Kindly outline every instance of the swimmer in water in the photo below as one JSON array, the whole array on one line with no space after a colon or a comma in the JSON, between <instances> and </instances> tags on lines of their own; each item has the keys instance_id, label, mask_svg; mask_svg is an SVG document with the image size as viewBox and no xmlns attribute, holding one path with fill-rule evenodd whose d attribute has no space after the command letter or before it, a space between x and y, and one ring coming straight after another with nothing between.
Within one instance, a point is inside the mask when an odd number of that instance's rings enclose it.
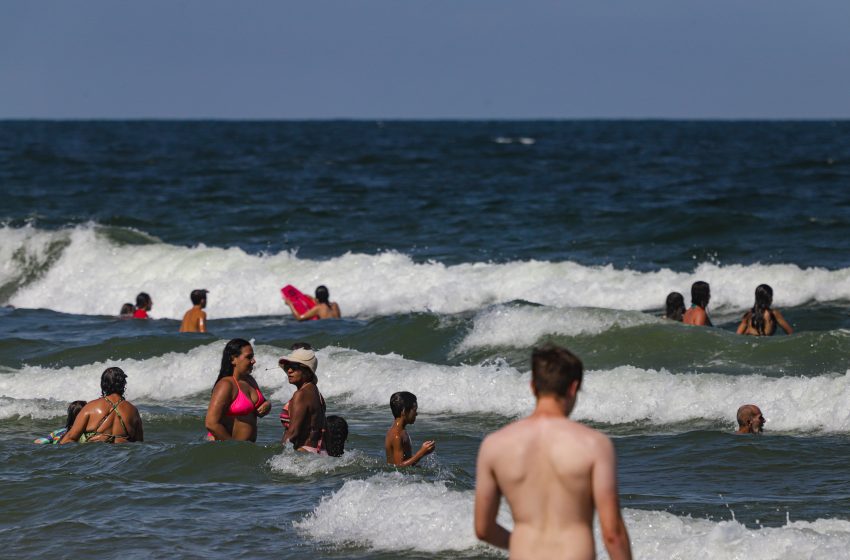
<instances>
[{"instance_id":1,"label":"swimmer in water","mask_svg":"<svg viewBox=\"0 0 850 560\"><path fill-rule=\"evenodd\" d=\"M142 421L137 408L124 398L127 376L120 367L110 367L103 372L100 383L103 396L86 404L79 412L73 424L60 441L61 445L73 442L94 442L113 443L142 442L144 438Z\"/></svg>"},{"instance_id":2,"label":"swimmer in water","mask_svg":"<svg viewBox=\"0 0 850 560\"><path fill-rule=\"evenodd\" d=\"M120 318L132 318L135 311L135 306L131 303L124 303L121 308L120 313Z\"/></svg>"},{"instance_id":3,"label":"swimmer in water","mask_svg":"<svg viewBox=\"0 0 850 560\"><path fill-rule=\"evenodd\" d=\"M777 325L783 329L789 335L793 333L793 329L784 318L779 310L772 309L773 290L769 285L763 284L757 287L755 291L755 304L743 317L737 330L737 334L759 336L772 336L776 331Z\"/></svg>"},{"instance_id":4,"label":"swimmer in water","mask_svg":"<svg viewBox=\"0 0 850 560\"><path fill-rule=\"evenodd\" d=\"M341 457L344 453L344 444L347 439L349 431L348 425L345 419L339 416L333 415L326 417L327 430L326 431L326 441L327 445L326 449L329 456L336 457Z\"/></svg>"},{"instance_id":5,"label":"swimmer in water","mask_svg":"<svg viewBox=\"0 0 850 560\"><path fill-rule=\"evenodd\" d=\"M202 289L196 289L191 292L190 297L193 307L185 313L180 328L179 332L196 332L205 333L207 316L204 310L207 304L207 296L208 290Z\"/></svg>"},{"instance_id":6,"label":"swimmer in water","mask_svg":"<svg viewBox=\"0 0 850 560\"><path fill-rule=\"evenodd\" d=\"M132 316L134 319L150 319L148 312L152 309L153 303L152 298L146 292L140 292L136 298L136 308Z\"/></svg>"},{"instance_id":7,"label":"swimmer in water","mask_svg":"<svg viewBox=\"0 0 850 560\"><path fill-rule=\"evenodd\" d=\"M664 318L678 322L682 322L685 309L684 299L681 293L677 292L672 292L667 295L665 306L665 313Z\"/></svg>"},{"instance_id":8,"label":"swimmer in water","mask_svg":"<svg viewBox=\"0 0 850 560\"><path fill-rule=\"evenodd\" d=\"M45 437L39 438L33 441L36 444L58 444L62 438L73 425L79 413L86 404L86 401L78 400L70 403L67 410L66 427L53 431Z\"/></svg>"},{"instance_id":9,"label":"swimmer in water","mask_svg":"<svg viewBox=\"0 0 850 560\"><path fill-rule=\"evenodd\" d=\"M286 373L289 383L295 386L296 390L281 412L280 419L285 431L281 440L284 445L290 442L296 450L310 452L322 455L327 455L325 438L327 429L325 416L326 406L324 399L318 389L316 372L318 361L313 350L299 347L279 360L279 365Z\"/></svg>"},{"instance_id":10,"label":"swimmer in water","mask_svg":"<svg viewBox=\"0 0 850 560\"><path fill-rule=\"evenodd\" d=\"M697 326L713 326L706 310L711 297L709 283L702 281L693 282L691 289L691 295L692 305L684 314L683 319L683 323Z\"/></svg>"},{"instance_id":11,"label":"swimmer in water","mask_svg":"<svg viewBox=\"0 0 850 560\"><path fill-rule=\"evenodd\" d=\"M413 455L410 437L405 428L414 423L418 414L418 404L415 394L405 391L395 393L391 396L390 403L391 410L395 419L385 438L385 451L388 464L403 467L416 465L422 458L431 453L437 448L433 440L425 441L417 452Z\"/></svg>"},{"instance_id":12,"label":"swimmer in water","mask_svg":"<svg viewBox=\"0 0 850 560\"><path fill-rule=\"evenodd\" d=\"M337 303L329 300L329 292L327 287L320 285L315 289L315 298L310 298L316 305L302 314L298 313L292 303L288 299L286 302L294 316L300 321L308 320L317 317L320 319L339 319L341 315L340 309Z\"/></svg>"},{"instance_id":13,"label":"swimmer in water","mask_svg":"<svg viewBox=\"0 0 850 560\"><path fill-rule=\"evenodd\" d=\"M738 408L737 415L737 419L738 427L737 434L761 434L766 420L763 416L759 407L753 404L746 404Z\"/></svg>"}]
</instances>

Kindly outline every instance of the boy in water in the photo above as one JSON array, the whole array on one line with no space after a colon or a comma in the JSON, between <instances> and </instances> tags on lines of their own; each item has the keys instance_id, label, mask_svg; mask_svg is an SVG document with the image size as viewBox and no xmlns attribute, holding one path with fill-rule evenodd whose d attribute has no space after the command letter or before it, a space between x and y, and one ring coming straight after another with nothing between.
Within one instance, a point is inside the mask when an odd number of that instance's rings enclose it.
<instances>
[{"instance_id":1,"label":"boy in water","mask_svg":"<svg viewBox=\"0 0 850 560\"><path fill-rule=\"evenodd\" d=\"M179 332L196 332L205 333L207 316L204 310L207 303L207 296L208 290L204 289L196 289L191 292L190 297L193 307L185 313L181 324Z\"/></svg>"},{"instance_id":2,"label":"boy in water","mask_svg":"<svg viewBox=\"0 0 850 560\"><path fill-rule=\"evenodd\" d=\"M386 434L385 443L386 458L388 464L404 467L416 465L421 459L435 450L435 442L430 440L424 442L415 455L413 454L409 435L405 429L406 426L414 423L418 413L418 406L416 396L409 392L404 391L395 393L391 396L390 405L395 421Z\"/></svg>"},{"instance_id":3,"label":"boy in water","mask_svg":"<svg viewBox=\"0 0 850 560\"><path fill-rule=\"evenodd\" d=\"M611 560L631 560L629 537L620 511L616 479L615 451L611 441L604 434L569 419L583 377L583 365L577 357L564 348L550 346L533 350L531 388L536 400L536 408L530 416L510 424L485 438L479 450L476 472L474 526L477 537L497 547L508 548L511 558L562 559L566 558L587 560L595 558L595 546L593 533L594 509L598 514L602 538ZM508 531L496 521L502 494L507 498L514 521L513 532Z\"/></svg>"},{"instance_id":4,"label":"boy in water","mask_svg":"<svg viewBox=\"0 0 850 560\"><path fill-rule=\"evenodd\" d=\"M135 319L148 319L150 318L147 312L151 310L153 305L152 298L146 292L140 292L136 298L136 309L132 316Z\"/></svg>"},{"instance_id":5,"label":"boy in water","mask_svg":"<svg viewBox=\"0 0 850 560\"><path fill-rule=\"evenodd\" d=\"M712 323L707 313L707 307L711 297L709 283L702 281L697 281L692 284L691 291L691 297L692 303L691 308L684 313L682 320L684 324L713 327Z\"/></svg>"}]
</instances>

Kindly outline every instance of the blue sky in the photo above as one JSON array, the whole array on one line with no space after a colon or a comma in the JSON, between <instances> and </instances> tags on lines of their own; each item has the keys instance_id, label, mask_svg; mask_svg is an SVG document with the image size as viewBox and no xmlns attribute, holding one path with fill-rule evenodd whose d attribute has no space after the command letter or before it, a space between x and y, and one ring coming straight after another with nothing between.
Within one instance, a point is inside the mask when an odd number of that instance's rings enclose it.
<instances>
[{"instance_id":1,"label":"blue sky","mask_svg":"<svg viewBox=\"0 0 850 560\"><path fill-rule=\"evenodd\" d=\"M684 0L581 1L495 0L244 2L199 1L87 2L13 0L0 4L0 118L224 118L228 119L407 118L850 118L850 2L842 0L796 2L759 0L696 2Z\"/></svg>"}]
</instances>

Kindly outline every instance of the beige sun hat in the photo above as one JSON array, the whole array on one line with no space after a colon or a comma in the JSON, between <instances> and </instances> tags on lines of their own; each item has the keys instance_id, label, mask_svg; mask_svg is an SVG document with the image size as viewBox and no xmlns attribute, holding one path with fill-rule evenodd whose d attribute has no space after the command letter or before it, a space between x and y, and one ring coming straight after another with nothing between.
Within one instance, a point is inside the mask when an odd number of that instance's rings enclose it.
<instances>
[{"instance_id":1,"label":"beige sun hat","mask_svg":"<svg viewBox=\"0 0 850 560\"><path fill-rule=\"evenodd\" d=\"M284 368L286 362L295 363L306 366L315 374L317 366L317 359L313 350L304 348L300 348L295 350L290 354L279 359L279 365Z\"/></svg>"}]
</instances>

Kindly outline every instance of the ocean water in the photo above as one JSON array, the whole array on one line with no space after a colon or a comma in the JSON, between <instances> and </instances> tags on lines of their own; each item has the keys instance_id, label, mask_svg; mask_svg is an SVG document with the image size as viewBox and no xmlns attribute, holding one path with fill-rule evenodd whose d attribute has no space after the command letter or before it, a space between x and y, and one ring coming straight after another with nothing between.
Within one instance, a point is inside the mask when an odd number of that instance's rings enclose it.
<instances>
[{"instance_id":1,"label":"ocean water","mask_svg":"<svg viewBox=\"0 0 850 560\"><path fill-rule=\"evenodd\" d=\"M532 346L553 340L581 355L587 370L574 417L609 434L616 444L621 501L637 558L846 558L850 538L850 236L850 122L0 122L0 545L9 556L55 558L90 555L146 557L225 558L262 554L280 558L499 558L503 554L477 542L471 529L475 456L483 435L532 411L529 356ZM342 459L307 456L282 448L276 413L293 392L276 360L299 339L312 342L319 351L319 385L331 411L347 418L351 433ZM258 443L204 443L203 419L224 343L233 336L251 339L257 352L256 377L275 411L260 421ZM128 372L128 398L140 407L147 441L141 446L34 446L31 440L61 426L68 401L97 397L100 372L114 364ZM383 436L391 421L388 396L399 389L416 393L421 416L410 430L414 443L435 438L438 451L405 473L383 465ZM796 333L763 339L736 336L734 330L760 282L769 284ZM695 279L711 282L714 329L687 328L658 318L668 291L688 291ZM325 283L345 315L341 321L295 322L280 298L279 288L289 282L308 292ZM193 288L209 288L209 335L181 335L176 332ZM768 420L762 437L733 436L735 409L746 402L759 403ZM120 320L117 310L143 289L153 296L152 322ZM500 516L510 526L506 504Z\"/></svg>"}]
</instances>

